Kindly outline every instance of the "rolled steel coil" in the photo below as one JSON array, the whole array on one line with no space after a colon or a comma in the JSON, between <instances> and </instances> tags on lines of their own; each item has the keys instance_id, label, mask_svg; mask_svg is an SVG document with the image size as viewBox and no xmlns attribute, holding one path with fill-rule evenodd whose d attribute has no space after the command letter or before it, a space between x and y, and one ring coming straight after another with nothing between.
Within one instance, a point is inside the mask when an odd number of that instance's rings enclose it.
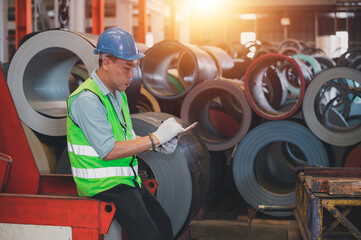
<instances>
[{"instance_id":1,"label":"rolled steel coil","mask_svg":"<svg viewBox=\"0 0 361 240\"><path fill-rule=\"evenodd\" d=\"M147 175L153 175L158 183L157 194L157 198L168 214L171 219L173 230L175 235L179 234L195 216L206 199L209 193L210 185L210 156L204 143L199 137L194 130L185 133L179 140L177 148L175 152L169 155L164 154L151 151L139 154L138 157L144 161L152 172ZM149 133L155 131L161 122L172 116L165 113L155 113L147 112L147 113L132 114L132 120L135 132L138 136L145 136ZM186 125L179 118L175 119L185 127ZM142 163L139 168L142 170Z\"/></svg>"},{"instance_id":2,"label":"rolled steel coil","mask_svg":"<svg viewBox=\"0 0 361 240\"><path fill-rule=\"evenodd\" d=\"M137 112L160 112L160 106L156 98L152 95L142 86L141 85L140 95L137 104L136 109L137 107Z\"/></svg>"},{"instance_id":3,"label":"rolled steel coil","mask_svg":"<svg viewBox=\"0 0 361 240\"><path fill-rule=\"evenodd\" d=\"M301 105L306 85L302 71L296 61L289 57L279 54L266 54L254 60L248 68L244 80L244 87L247 100L254 111L261 117L272 120L279 120L287 118L293 115L298 110ZM294 102L286 106L272 106L267 96L264 91L264 75L270 67L276 71L280 71L285 68L285 66L293 70L293 76L299 85L299 92L294 101ZM279 91L273 95L279 96L284 100L284 94L287 93L287 88L281 78L270 78L272 89L272 91Z\"/></svg>"},{"instance_id":4,"label":"rolled steel coil","mask_svg":"<svg viewBox=\"0 0 361 240\"><path fill-rule=\"evenodd\" d=\"M98 35L72 32L64 30L49 30L31 36L22 44L16 52L10 64L8 76L8 84L20 118L28 126L35 131L45 135L54 136L66 136L66 100L71 92L70 88L72 79L70 77L73 67L79 64L84 64L88 75L98 66L98 56L92 53L97 41ZM135 71L135 78L142 78L136 75L141 71Z\"/></svg>"},{"instance_id":5,"label":"rolled steel coil","mask_svg":"<svg viewBox=\"0 0 361 240\"><path fill-rule=\"evenodd\" d=\"M161 204L169 215L171 219L173 230L175 235L179 234L196 215L209 194L211 177L211 167L210 156L204 143L193 130L182 135L178 142L177 148L175 152L169 155L151 151L142 153L138 155L139 165L139 171L147 172L147 177L154 177L158 184L156 195ZM164 113L145 112L131 115L135 133L139 136L145 136L154 131L158 128L162 121L174 116ZM61 174L70 174L71 172L69 159L66 147L61 155L56 169L56 173ZM187 127L181 119L175 118L183 127Z\"/></svg>"},{"instance_id":6,"label":"rolled steel coil","mask_svg":"<svg viewBox=\"0 0 361 240\"><path fill-rule=\"evenodd\" d=\"M191 44L185 44L175 41L162 41L147 50L145 56L141 62L141 68L143 75L143 85L151 94L160 99L169 100L179 99L185 96L190 90L193 87L204 80L214 79L217 76L218 72L216 64L212 57L205 51ZM179 93L171 83L168 77L168 73L169 69L177 69L180 82L185 90Z\"/></svg>"},{"instance_id":7,"label":"rolled steel coil","mask_svg":"<svg viewBox=\"0 0 361 240\"><path fill-rule=\"evenodd\" d=\"M281 42L280 42L279 46L279 50L281 50L281 51L287 48L292 48L296 50L298 52L302 51L303 47L304 48L301 42L295 39L289 38L287 39L286 39Z\"/></svg>"},{"instance_id":8,"label":"rolled steel coil","mask_svg":"<svg viewBox=\"0 0 361 240\"><path fill-rule=\"evenodd\" d=\"M234 59L234 67L228 71L223 72L223 77L229 79L236 79L241 80L244 76L247 69L251 63L251 61L250 60L240 59Z\"/></svg>"},{"instance_id":9,"label":"rolled steel coil","mask_svg":"<svg viewBox=\"0 0 361 240\"><path fill-rule=\"evenodd\" d=\"M217 66L218 71L219 73L217 77L224 77L224 73L231 70L234 66L234 62L230 55L225 51L222 49L218 47L212 46L200 46L201 49L205 50L208 54L212 56Z\"/></svg>"},{"instance_id":10,"label":"rolled steel coil","mask_svg":"<svg viewBox=\"0 0 361 240\"><path fill-rule=\"evenodd\" d=\"M200 123L195 130L205 142L208 149L212 151L219 151L228 149L236 145L240 141L250 128L252 113L244 94L241 82L234 80L218 79L216 80L210 80L202 83L193 88L185 98L181 108L181 119L189 124L196 121ZM234 118L234 120L238 122L239 128L231 137L223 134L212 124L211 116L209 112L212 107L216 107ZM232 99L231 101L227 100L226 96ZM227 112L227 108L232 110L232 112ZM232 102L232 106L226 105ZM223 128L227 128L226 124ZM232 129L235 124L232 124ZM212 119L215 120L216 116ZM228 131L224 130L223 133Z\"/></svg>"},{"instance_id":11,"label":"rolled steel coil","mask_svg":"<svg viewBox=\"0 0 361 240\"><path fill-rule=\"evenodd\" d=\"M35 134L32 130L23 123L22 124L23 128L32 153L36 163L38 170L40 174L48 174L55 173L56 166L57 162L57 158L54 147L49 146L41 141L40 140Z\"/></svg>"},{"instance_id":12,"label":"rolled steel coil","mask_svg":"<svg viewBox=\"0 0 361 240\"><path fill-rule=\"evenodd\" d=\"M361 144L359 144L352 148L352 149L349 153L346 158L343 166L345 167L360 168L361 168Z\"/></svg>"},{"instance_id":13,"label":"rolled steel coil","mask_svg":"<svg viewBox=\"0 0 361 240\"><path fill-rule=\"evenodd\" d=\"M323 55L313 55L314 58L318 61L320 65L322 70L334 67L335 65L336 67L336 63L331 59Z\"/></svg>"},{"instance_id":14,"label":"rolled steel coil","mask_svg":"<svg viewBox=\"0 0 361 240\"><path fill-rule=\"evenodd\" d=\"M306 124L312 132L322 140L330 144L338 146L349 146L357 143L361 141L361 123L359 115L354 116L350 116L352 106L359 108L361 104L354 104L355 102L359 103L361 95L361 74L357 70L345 67L334 67L336 68L327 69L318 74L311 82L307 89L303 102L303 113ZM330 113L334 114L338 111L338 118L343 118L342 125L336 124L330 120ZM352 112L359 112L360 110Z\"/></svg>"},{"instance_id":15,"label":"rolled steel coil","mask_svg":"<svg viewBox=\"0 0 361 240\"><path fill-rule=\"evenodd\" d=\"M278 53L279 53L286 56L292 56L296 54L300 54L300 52L297 48L291 47L287 47L283 49L278 51Z\"/></svg>"},{"instance_id":16,"label":"rolled steel coil","mask_svg":"<svg viewBox=\"0 0 361 240\"><path fill-rule=\"evenodd\" d=\"M307 65L308 66L312 69L312 74L314 75L318 74L321 70L321 66L317 60L313 57L308 55L302 54L297 54L292 56L293 58L297 58L304 61Z\"/></svg>"},{"instance_id":17,"label":"rolled steel coil","mask_svg":"<svg viewBox=\"0 0 361 240\"><path fill-rule=\"evenodd\" d=\"M337 66L341 66L353 68L359 70L361 70L361 48L353 48L355 49L350 49L341 55L341 57L337 60L336 64Z\"/></svg>"},{"instance_id":18,"label":"rolled steel coil","mask_svg":"<svg viewBox=\"0 0 361 240\"><path fill-rule=\"evenodd\" d=\"M62 136L66 135L66 100L69 95L69 77L72 67L80 60L84 64L89 72L97 67L97 58L92 56L93 47L87 39L75 33L61 30L52 30L39 33L30 38L22 44L15 54L9 67L8 84L20 118L28 126L32 129L45 135L58 136ZM93 39L97 36L91 36Z\"/></svg>"},{"instance_id":19,"label":"rolled steel coil","mask_svg":"<svg viewBox=\"0 0 361 240\"><path fill-rule=\"evenodd\" d=\"M293 165L282 152L280 143L288 143L294 145L303 155L299 158L305 162L300 166L309 165L328 166L328 159L327 154L320 140L316 137L305 127L297 123L283 120L284 121L272 121L261 124L250 131L239 144L236 151L233 162L233 173L236 186L239 192L246 202L256 209L260 205L273 205L277 206L284 205L295 205L295 184L296 172L294 168L301 165ZM292 215L292 212L266 212L266 214L278 216L287 216Z\"/></svg>"},{"instance_id":20,"label":"rolled steel coil","mask_svg":"<svg viewBox=\"0 0 361 240\"><path fill-rule=\"evenodd\" d=\"M277 50L273 48L270 47L268 48L262 46L258 49L257 49L253 58L254 59L255 59L266 54L273 53L277 53Z\"/></svg>"}]
</instances>

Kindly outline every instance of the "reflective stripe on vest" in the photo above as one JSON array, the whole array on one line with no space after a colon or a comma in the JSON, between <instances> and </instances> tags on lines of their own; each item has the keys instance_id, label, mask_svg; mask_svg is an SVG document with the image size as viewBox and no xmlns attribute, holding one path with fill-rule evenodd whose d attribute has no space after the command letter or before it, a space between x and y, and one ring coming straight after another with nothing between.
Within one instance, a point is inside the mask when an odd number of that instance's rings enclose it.
<instances>
[{"instance_id":1,"label":"reflective stripe on vest","mask_svg":"<svg viewBox=\"0 0 361 240\"><path fill-rule=\"evenodd\" d=\"M101 178L111 177L115 177L134 176L134 173L131 167L110 167L102 168L90 169L78 168L72 167L72 173L74 177L90 179ZM138 165L134 166L134 171L138 172Z\"/></svg>"},{"instance_id":2,"label":"reflective stripe on vest","mask_svg":"<svg viewBox=\"0 0 361 240\"><path fill-rule=\"evenodd\" d=\"M77 155L80 155L94 157L99 157L99 156L92 146L80 145L74 145L69 142L67 142L68 150L70 152L72 152Z\"/></svg>"}]
</instances>

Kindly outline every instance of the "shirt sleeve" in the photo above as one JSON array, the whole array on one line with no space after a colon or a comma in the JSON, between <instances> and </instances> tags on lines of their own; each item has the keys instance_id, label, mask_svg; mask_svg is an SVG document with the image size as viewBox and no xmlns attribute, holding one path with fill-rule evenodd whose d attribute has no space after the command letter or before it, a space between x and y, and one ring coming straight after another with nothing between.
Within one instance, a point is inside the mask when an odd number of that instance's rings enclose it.
<instances>
[{"instance_id":1,"label":"shirt sleeve","mask_svg":"<svg viewBox=\"0 0 361 240\"><path fill-rule=\"evenodd\" d=\"M91 145L98 154L102 160L114 147L116 142L113 135L111 125L108 121L106 115L107 111L97 95L89 91L82 91L79 95L72 98L71 101L69 115L72 120L81 128L86 138Z\"/></svg>"}]
</instances>

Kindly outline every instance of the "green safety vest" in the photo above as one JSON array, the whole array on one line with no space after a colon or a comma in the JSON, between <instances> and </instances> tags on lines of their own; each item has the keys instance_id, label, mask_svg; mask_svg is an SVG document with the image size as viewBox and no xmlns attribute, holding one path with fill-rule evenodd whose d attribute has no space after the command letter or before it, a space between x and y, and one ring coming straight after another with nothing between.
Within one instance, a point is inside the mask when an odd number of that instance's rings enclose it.
<instances>
[{"instance_id":1,"label":"green safety vest","mask_svg":"<svg viewBox=\"0 0 361 240\"><path fill-rule=\"evenodd\" d=\"M67 143L69 156L74 180L77 186L79 196L93 196L98 193L111 188L119 184L124 184L135 187L135 180L141 187L141 181L138 172L138 162L136 156L132 156L120 159L106 161L100 158L94 149L87 140L83 132L72 120L69 116L70 104L70 99L74 96L85 90L89 90L97 95L107 110L107 120L111 123L113 135L116 141L123 141L133 138L133 131L131 119L127 103L127 99L125 93L121 92L122 99L121 104L123 116L125 123L123 127L118 117L108 96L104 96L95 82L89 77L82 85L69 96L67 103L68 107L67 122Z\"/></svg>"}]
</instances>

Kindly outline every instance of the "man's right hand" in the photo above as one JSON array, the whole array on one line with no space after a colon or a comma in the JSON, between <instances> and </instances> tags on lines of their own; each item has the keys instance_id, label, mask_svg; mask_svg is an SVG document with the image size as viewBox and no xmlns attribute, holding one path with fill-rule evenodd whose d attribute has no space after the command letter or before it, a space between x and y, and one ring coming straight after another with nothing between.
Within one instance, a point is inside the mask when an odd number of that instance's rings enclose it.
<instances>
[{"instance_id":1,"label":"man's right hand","mask_svg":"<svg viewBox=\"0 0 361 240\"><path fill-rule=\"evenodd\" d=\"M167 142L178 135L180 133L184 131L184 129L178 122L177 124L176 120L172 117L162 123L159 127L153 134L159 141L160 146L161 145L166 142Z\"/></svg>"}]
</instances>

